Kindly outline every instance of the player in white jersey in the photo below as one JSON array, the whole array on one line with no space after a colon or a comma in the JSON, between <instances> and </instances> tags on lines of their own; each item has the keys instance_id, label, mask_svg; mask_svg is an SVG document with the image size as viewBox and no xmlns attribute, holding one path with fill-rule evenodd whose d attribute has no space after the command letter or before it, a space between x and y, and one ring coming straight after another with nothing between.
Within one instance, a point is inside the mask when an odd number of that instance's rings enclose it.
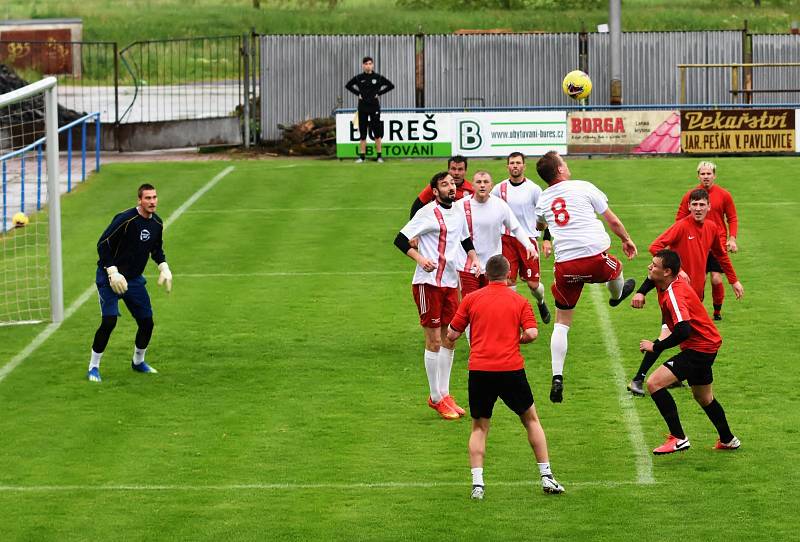
<instances>
[{"instance_id":1,"label":"player in white jersey","mask_svg":"<svg viewBox=\"0 0 800 542\"><path fill-rule=\"evenodd\" d=\"M509 177L496 185L492 190L492 194L501 198L508 204L519 222L526 236L535 246L540 233L536 226L535 208L542 191L538 185L525 177L525 156L519 152L512 152L507 159ZM509 260L510 268L508 283L515 290L518 274L527 284L537 302L540 316L544 323L550 323L551 316L544 299L544 288L540 281L540 267L538 258L532 259L526 258L524 246L506 230L502 237L503 255Z\"/></svg>"},{"instance_id":2,"label":"player in white jersey","mask_svg":"<svg viewBox=\"0 0 800 542\"><path fill-rule=\"evenodd\" d=\"M395 245L417 263L412 283L412 290L425 336L425 348L424 359L430 392L428 405L446 419L457 419L465 413L449 393L449 384L454 352L451 343L447 342L447 329L456 311L458 304L458 258L460 253L467 252L467 266L477 274L481 274L481 268L470 237L464 212L454 206L456 186L448 172L440 172L432 177L430 184L436 199L420 209L402 229L395 238ZM418 238L418 247L412 247L409 239Z\"/></svg>"},{"instance_id":3,"label":"player in white jersey","mask_svg":"<svg viewBox=\"0 0 800 542\"><path fill-rule=\"evenodd\" d=\"M605 194L588 181L570 180L571 174L565 161L554 151L550 151L540 158L537 164L537 173L549 185L542 193L536 208L537 221L540 229L548 227L554 239L555 261L555 280L551 288L556 306L556 320L551 338L551 356L553 377L550 395L551 402L561 402L563 398L563 371L568 345L567 337L573 317L573 313L585 283L606 283L610 296L609 305L615 306L632 293L636 284L633 279L624 280L621 261L608 253L611 242L603 224L596 216L601 215L621 241L624 253L631 260L637 253L637 249L619 218L609 208Z\"/></svg>"},{"instance_id":4,"label":"player in white jersey","mask_svg":"<svg viewBox=\"0 0 800 542\"><path fill-rule=\"evenodd\" d=\"M469 232L479 261L483 270L490 257L502 253L501 231L509 231L524 248L526 260L538 259L537 249L528 237L509 206L500 198L492 194L493 181L491 175L486 171L481 170L474 174L472 184L475 189L475 193L456 202L456 206L464 210ZM462 297L488 284L485 273L477 276L466 267L466 255L462 253L463 265L459 269Z\"/></svg>"}]
</instances>

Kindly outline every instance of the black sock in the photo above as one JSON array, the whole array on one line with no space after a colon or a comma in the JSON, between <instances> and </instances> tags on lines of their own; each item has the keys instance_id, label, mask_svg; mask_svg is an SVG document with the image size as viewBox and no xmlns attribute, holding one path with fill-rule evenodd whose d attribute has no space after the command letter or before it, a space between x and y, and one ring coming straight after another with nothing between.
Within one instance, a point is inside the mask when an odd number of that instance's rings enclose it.
<instances>
[{"instance_id":1,"label":"black sock","mask_svg":"<svg viewBox=\"0 0 800 542\"><path fill-rule=\"evenodd\" d=\"M366 154L364 153L360 153L359 156L361 160L365 160L366 158Z\"/></svg>"},{"instance_id":2,"label":"black sock","mask_svg":"<svg viewBox=\"0 0 800 542\"><path fill-rule=\"evenodd\" d=\"M720 314L719 313L721 312L722 304L713 304L714 313Z\"/></svg>"},{"instance_id":3,"label":"black sock","mask_svg":"<svg viewBox=\"0 0 800 542\"><path fill-rule=\"evenodd\" d=\"M728 443L732 440L734 436L731 432L727 421L725 413L723 408L717 400L713 398L712 402L707 405L702 407L710 420L717 430L721 443Z\"/></svg>"},{"instance_id":4,"label":"black sock","mask_svg":"<svg viewBox=\"0 0 800 542\"><path fill-rule=\"evenodd\" d=\"M680 421L676 403L666 388L662 388L650 394L652 398L668 426L671 435L680 439L686 438Z\"/></svg>"},{"instance_id":5,"label":"black sock","mask_svg":"<svg viewBox=\"0 0 800 542\"><path fill-rule=\"evenodd\" d=\"M644 356L634 380L644 380L648 372L653 365L657 360L660 354L653 352L645 352Z\"/></svg>"},{"instance_id":6,"label":"black sock","mask_svg":"<svg viewBox=\"0 0 800 542\"><path fill-rule=\"evenodd\" d=\"M380 158L382 157L382 153L380 152L376 153L377 156L375 157Z\"/></svg>"}]
</instances>

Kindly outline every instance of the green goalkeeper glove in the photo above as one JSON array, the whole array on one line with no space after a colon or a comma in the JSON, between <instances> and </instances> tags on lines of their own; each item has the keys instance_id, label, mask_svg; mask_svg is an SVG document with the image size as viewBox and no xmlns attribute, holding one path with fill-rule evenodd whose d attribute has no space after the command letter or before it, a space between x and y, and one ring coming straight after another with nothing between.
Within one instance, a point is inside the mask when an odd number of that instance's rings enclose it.
<instances>
[{"instance_id":1,"label":"green goalkeeper glove","mask_svg":"<svg viewBox=\"0 0 800 542\"><path fill-rule=\"evenodd\" d=\"M127 291L128 287L127 282L125 278L118 270L116 266L111 266L106 269L108 276L110 285L114 293L118 295L122 295Z\"/></svg>"},{"instance_id":2,"label":"green goalkeeper glove","mask_svg":"<svg viewBox=\"0 0 800 542\"><path fill-rule=\"evenodd\" d=\"M160 272L159 277L157 283L160 287L162 284L166 284L166 291L167 293L171 292L172 286L172 274L167 263L168 262L163 262L157 266Z\"/></svg>"}]
</instances>

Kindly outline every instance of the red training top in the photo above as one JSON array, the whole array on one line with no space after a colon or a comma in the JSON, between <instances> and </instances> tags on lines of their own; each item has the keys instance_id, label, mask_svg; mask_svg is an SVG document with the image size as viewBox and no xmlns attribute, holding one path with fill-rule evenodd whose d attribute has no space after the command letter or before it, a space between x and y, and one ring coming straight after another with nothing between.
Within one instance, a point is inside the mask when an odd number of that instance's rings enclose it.
<instances>
[{"instance_id":1,"label":"red training top","mask_svg":"<svg viewBox=\"0 0 800 542\"><path fill-rule=\"evenodd\" d=\"M722 343L722 339L699 298L691 286L683 278L677 278L664 290L659 292L659 302L664 320L671 332L677 323L688 320L691 328L690 337L680 344L681 350L690 349L700 352L709 353L714 353L718 351Z\"/></svg>"},{"instance_id":2,"label":"red training top","mask_svg":"<svg viewBox=\"0 0 800 542\"><path fill-rule=\"evenodd\" d=\"M726 190L715 184L708 189L710 210L708 218L720 226L727 236L728 227L730 230L729 235L732 237L738 237L738 220L734 203L731 194ZM688 207L689 203L689 196L692 191L699 188L704 188L702 184L688 191L683 197L676 215L676 221L688 216L690 212Z\"/></svg>"},{"instance_id":3,"label":"red training top","mask_svg":"<svg viewBox=\"0 0 800 542\"><path fill-rule=\"evenodd\" d=\"M488 371L514 371L524 368L524 360L520 352L519 345L521 330L538 327L530 304L524 297L513 291L504 283L490 282L487 286L464 297L450 326L457 331L462 332L471 324L469 370Z\"/></svg>"},{"instance_id":4,"label":"red training top","mask_svg":"<svg viewBox=\"0 0 800 542\"><path fill-rule=\"evenodd\" d=\"M474 194L475 190L469 181L465 179L461 185L456 187L456 200L462 199L465 194ZM418 197L422 203L427 204L435 199L429 183L420 193Z\"/></svg>"},{"instance_id":5,"label":"red training top","mask_svg":"<svg viewBox=\"0 0 800 542\"><path fill-rule=\"evenodd\" d=\"M690 215L676 222L659 236L649 247L651 254L655 255L658 251L667 247L678 253L681 260L681 269L686 272L697 295L702 300L704 296L707 257L710 252L716 257L731 284L735 283L738 279L724 245L724 235L722 230L708 218L701 225Z\"/></svg>"}]
</instances>

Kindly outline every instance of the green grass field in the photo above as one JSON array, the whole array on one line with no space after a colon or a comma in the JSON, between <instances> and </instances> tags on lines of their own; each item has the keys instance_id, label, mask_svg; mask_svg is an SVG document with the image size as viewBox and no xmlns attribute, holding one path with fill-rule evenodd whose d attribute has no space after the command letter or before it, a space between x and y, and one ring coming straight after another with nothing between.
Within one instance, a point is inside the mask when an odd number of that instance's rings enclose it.
<instances>
[{"instance_id":1,"label":"green grass field","mask_svg":"<svg viewBox=\"0 0 800 542\"><path fill-rule=\"evenodd\" d=\"M416 194L442 161L390 161L383 165L313 160L291 160L108 165L62 201L66 306L92 287L98 236L116 212L135 204L135 188L145 180L158 186L161 216L165 219L228 165L235 168L166 228L165 250L176 278L170 296L155 286L156 266L147 267L157 326L147 356L159 375L136 375L129 367L135 324L125 312L103 357L101 385L84 380L90 345L100 315L93 294L55 333L0 382L0 540L590 540L785 540L796 538L797 448L800 402L796 330L800 312L794 299L799 163L796 158L719 158L719 183L733 192L741 219L740 252L732 257L747 296L735 303L729 289L721 329L725 342L715 368L715 390L743 447L735 453L713 452L716 432L686 390L673 390L693 449L679 455L654 458L648 451L662 442L666 428L650 398L631 399L624 386L640 360L638 340L656 336L661 319L652 294L644 311L608 307L601 286L585 290L570 335L564 404L549 403L549 326L542 326L539 341L523 347L529 377L547 435L554 472L568 490L562 497L542 495L534 460L515 415L498 405L486 455L487 500L472 503L467 453L468 419L446 423L427 407L422 338L410 290L413 263L391 244ZM672 222L679 198L693 183L696 159L572 159L573 177L590 179L604 190L643 254L625 266L625 275L640 280L645 275L647 245ZM45 327L0 328L0 370ZM459 342L451 385L457 398L466 403L466 345ZM474 161L469 169L486 168L502 179L504 161ZM551 262L544 262L543 280L550 286Z\"/></svg>"},{"instance_id":2,"label":"green grass field","mask_svg":"<svg viewBox=\"0 0 800 542\"><path fill-rule=\"evenodd\" d=\"M518 9L487 9L468 7L456 0L419 0L434 8L402 7L389 0L261 0L261 9L255 9L251 0L6 0L0 8L0 16L10 19L80 17L84 24L84 40L118 41L123 46L138 40L237 34L255 29L258 33L327 34L371 34L448 33L461 29L510 29L514 31L575 32L585 28L592 33L600 23L608 23L608 3L604 1L561 2L544 0L512 0L507 3ZM798 0L765 0L755 9L753 0L625 0L622 9L622 27L625 31L678 30L740 30L747 20L750 31L762 33L786 33L797 18Z\"/></svg>"}]
</instances>

